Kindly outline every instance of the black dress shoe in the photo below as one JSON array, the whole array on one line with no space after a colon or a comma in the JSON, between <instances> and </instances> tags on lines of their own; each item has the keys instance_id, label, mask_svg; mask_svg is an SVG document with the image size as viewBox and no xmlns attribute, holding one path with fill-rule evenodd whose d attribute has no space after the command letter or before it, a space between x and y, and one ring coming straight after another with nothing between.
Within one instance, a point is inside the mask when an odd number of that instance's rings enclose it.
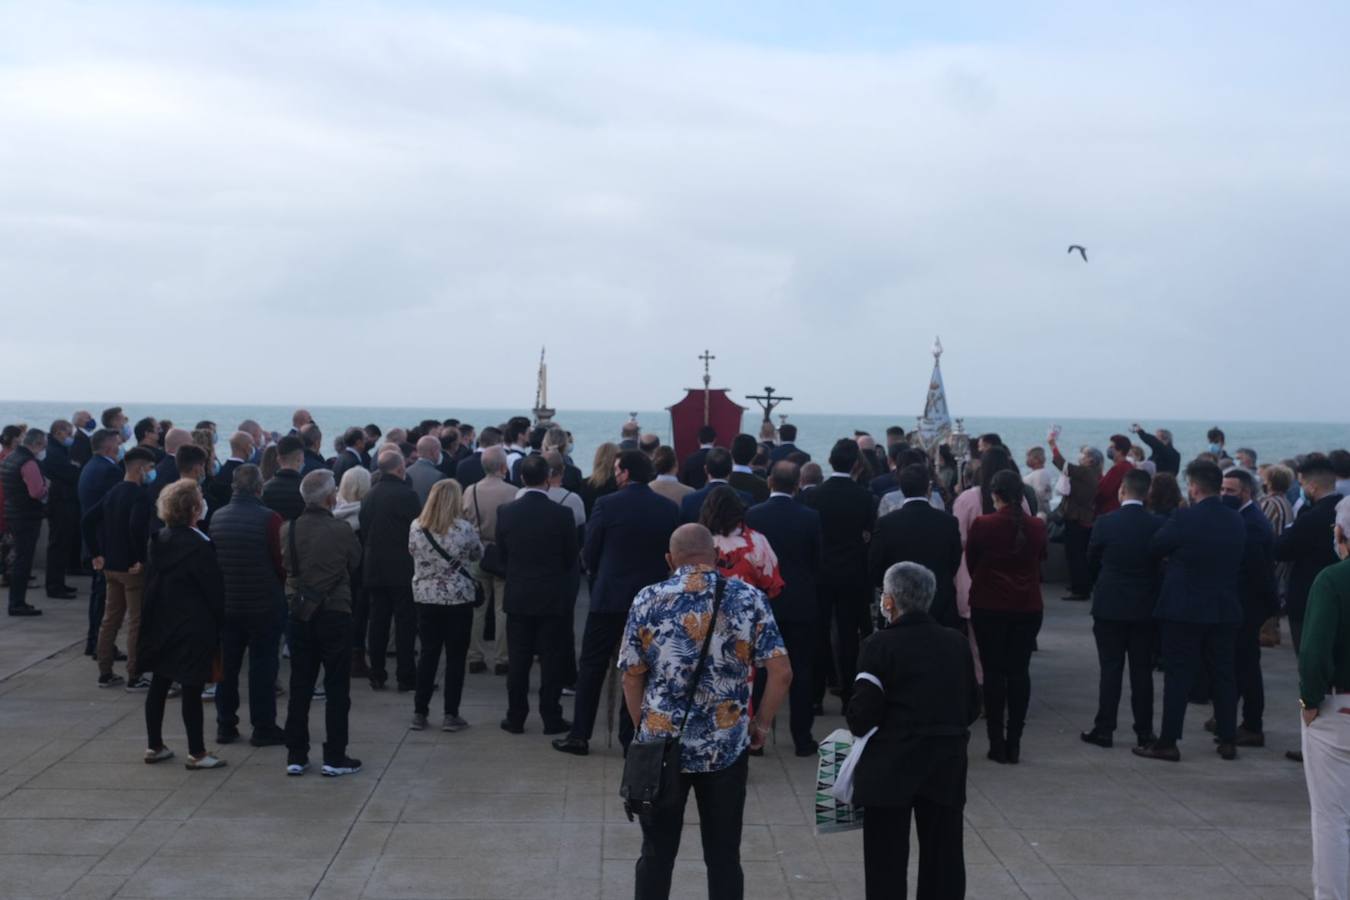
<instances>
[{"instance_id":1,"label":"black dress shoe","mask_svg":"<svg viewBox=\"0 0 1350 900\"><path fill-rule=\"evenodd\" d=\"M1175 745L1169 746L1161 746L1155 741L1145 746L1135 747L1132 751L1135 755L1143 758L1154 759L1176 762L1180 762L1180 754L1178 749Z\"/></svg>"},{"instance_id":2,"label":"black dress shoe","mask_svg":"<svg viewBox=\"0 0 1350 900\"><path fill-rule=\"evenodd\" d=\"M1301 750L1290 750L1285 752L1285 759L1302 764L1304 760L1303 754Z\"/></svg>"},{"instance_id":3,"label":"black dress shoe","mask_svg":"<svg viewBox=\"0 0 1350 900\"><path fill-rule=\"evenodd\" d=\"M525 730L524 725L512 723L509 719L502 719L500 725L501 729L509 733L516 734L523 734Z\"/></svg>"},{"instance_id":4,"label":"black dress shoe","mask_svg":"<svg viewBox=\"0 0 1350 900\"><path fill-rule=\"evenodd\" d=\"M811 740L806 742L796 743L794 751L795 755L802 758L814 756L818 753L819 746L818 742Z\"/></svg>"},{"instance_id":5,"label":"black dress shoe","mask_svg":"<svg viewBox=\"0 0 1350 900\"><path fill-rule=\"evenodd\" d=\"M1203 723L1203 727L1206 732L1213 734L1217 732L1217 721L1215 717L1211 717Z\"/></svg>"},{"instance_id":6,"label":"black dress shoe","mask_svg":"<svg viewBox=\"0 0 1350 900\"><path fill-rule=\"evenodd\" d=\"M386 690L387 684L387 677L380 677L372 676L370 679L370 685L373 691L382 691Z\"/></svg>"},{"instance_id":7,"label":"black dress shoe","mask_svg":"<svg viewBox=\"0 0 1350 900\"><path fill-rule=\"evenodd\" d=\"M240 733L238 729L234 727L226 728L218 728L216 738L216 742L223 745L233 743L240 737Z\"/></svg>"},{"instance_id":8,"label":"black dress shoe","mask_svg":"<svg viewBox=\"0 0 1350 900\"><path fill-rule=\"evenodd\" d=\"M258 728L253 730L249 743L254 747L263 747L285 745L286 737L284 730L275 725L268 728Z\"/></svg>"},{"instance_id":9,"label":"black dress shoe","mask_svg":"<svg viewBox=\"0 0 1350 900\"><path fill-rule=\"evenodd\" d=\"M1112 735L1099 733L1095 730L1091 730L1080 733L1080 739L1084 742L1103 748L1110 748L1114 745Z\"/></svg>"},{"instance_id":10,"label":"black dress shoe","mask_svg":"<svg viewBox=\"0 0 1350 900\"><path fill-rule=\"evenodd\" d=\"M498 676L504 676L508 674L509 670L509 665L505 663L497 663L494 668L494 674Z\"/></svg>"},{"instance_id":11,"label":"black dress shoe","mask_svg":"<svg viewBox=\"0 0 1350 900\"><path fill-rule=\"evenodd\" d=\"M8 611L8 615L16 617L29 617L42 615L42 610L26 604L18 607L11 607Z\"/></svg>"},{"instance_id":12,"label":"black dress shoe","mask_svg":"<svg viewBox=\"0 0 1350 900\"><path fill-rule=\"evenodd\" d=\"M565 719L561 719L556 722L551 724L546 724L543 729L543 734L548 735L566 734L571 730L572 723Z\"/></svg>"},{"instance_id":13,"label":"black dress shoe","mask_svg":"<svg viewBox=\"0 0 1350 900\"><path fill-rule=\"evenodd\" d=\"M585 756L589 754L588 741L584 739L578 738L567 737L553 740L551 743L554 749L561 752L579 756Z\"/></svg>"},{"instance_id":14,"label":"black dress shoe","mask_svg":"<svg viewBox=\"0 0 1350 900\"><path fill-rule=\"evenodd\" d=\"M1008 762L1005 744L991 745L987 753L987 758L999 764L1005 764Z\"/></svg>"},{"instance_id":15,"label":"black dress shoe","mask_svg":"<svg viewBox=\"0 0 1350 900\"><path fill-rule=\"evenodd\" d=\"M1150 734L1136 736L1136 746L1143 747L1157 742L1158 738L1154 733L1148 733Z\"/></svg>"},{"instance_id":16,"label":"black dress shoe","mask_svg":"<svg viewBox=\"0 0 1350 900\"><path fill-rule=\"evenodd\" d=\"M1263 732L1251 731L1242 727L1238 727L1234 744L1238 747L1265 747L1265 737Z\"/></svg>"},{"instance_id":17,"label":"black dress shoe","mask_svg":"<svg viewBox=\"0 0 1350 900\"><path fill-rule=\"evenodd\" d=\"M1236 744L1229 742L1222 742L1217 745L1216 751L1221 758L1227 761L1231 761L1237 759L1237 753Z\"/></svg>"},{"instance_id":18,"label":"black dress shoe","mask_svg":"<svg viewBox=\"0 0 1350 900\"><path fill-rule=\"evenodd\" d=\"M46 590L46 597L54 599L73 599L78 595L78 591L72 587L59 587L57 588L50 588Z\"/></svg>"},{"instance_id":19,"label":"black dress shoe","mask_svg":"<svg viewBox=\"0 0 1350 900\"><path fill-rule=\"evenodd\" d=\"M1005 753L1007 763L1014 765L1020 763L1020 740L1016 741L1009 739L1006 744Z\"/></svg>"},{"instance_id":20,"label":"black dress shoe","mask_svg":"<svg viewBox=\"0 0 1350 900\"><path fill-rule=\"evenodd\" d=\"M487 672L487 665L481 661L469 662L468 669L468 674L479 674Z\"/></svg>"},{"instance_id":21,"label":"black dress shoe","mask_svg":"<svg viewBox=\"0 0 1350 900\"><path fill-rule=\"evenodd\" d=\"M1061 597L1061 601L1080 602L1088 601L1091 598L1087 595L1075 594L1071 593Z\"/></svg>"}]
</instances>

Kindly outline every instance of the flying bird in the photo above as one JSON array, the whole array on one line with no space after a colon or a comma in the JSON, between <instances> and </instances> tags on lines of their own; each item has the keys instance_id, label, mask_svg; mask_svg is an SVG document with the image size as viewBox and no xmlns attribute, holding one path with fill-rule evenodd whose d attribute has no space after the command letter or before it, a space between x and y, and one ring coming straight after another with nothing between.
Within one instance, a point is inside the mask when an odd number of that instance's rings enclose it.
<instances>
[{"instance_id":1,"label":"flying bird","mask_svg":"<svg viewBox=\"0 0 1350 900\"><path fill-rule=\"evenodd\" d=\"M1085 248L1079 244L1069 245L1067 253L1072 254L1076 249L1080 254L1084 262L1087 262L1087 258Z\"/></svg>"}]
</instances>

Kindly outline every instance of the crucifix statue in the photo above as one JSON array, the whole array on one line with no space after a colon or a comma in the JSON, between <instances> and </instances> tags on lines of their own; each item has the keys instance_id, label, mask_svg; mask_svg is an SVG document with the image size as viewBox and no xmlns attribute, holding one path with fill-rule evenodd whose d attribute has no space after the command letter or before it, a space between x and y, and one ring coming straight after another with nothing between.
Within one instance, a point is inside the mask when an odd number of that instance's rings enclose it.
<instances>
[{"instance_id":1,"label":"crucifix statue","mask_svg":"<svg viewBox=\"0 0 1350 900\"><path fill-rule=\"evenodd\" d=\"M774 397L775 388L769 386L765 386L763 395L747 395L747 399L755 400L762 408L764 415L763 421L770 422L773 411L781 402L793 400L793 398L784 396Z\"/></svg>"},{"instance_id":2,"label":"crucifix statue","mask_svg":"<svg viewBox=\"0 0 1350 900\"><path fill-rule=\"evenodd\" d=\"M704 353L697 358L703 360L705 372L703 376L704 390L704 425L710 424L710 385L711 381L710 374L709 363L716 358L709 350L705 349Z\"/></svg>"}]
</instances>

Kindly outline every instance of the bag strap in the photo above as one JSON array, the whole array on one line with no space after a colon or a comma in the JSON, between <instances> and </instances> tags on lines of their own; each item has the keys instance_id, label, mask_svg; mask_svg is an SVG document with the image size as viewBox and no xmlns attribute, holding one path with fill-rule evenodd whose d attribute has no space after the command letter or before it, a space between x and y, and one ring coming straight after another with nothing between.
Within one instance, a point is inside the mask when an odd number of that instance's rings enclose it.
<instances>
[{"instance_id":1,"label":"bag strap","mask_svg":"<svg viewBox=\"0 0 1350 900\"><path fill-rule=\"evenodd\" d=\"M676 734L677 740L681 737L691 711L697 688L709 651L712 637L716 624L724 592L725 580L719 573L716 577L716 582L712 614L699 657L688 685L685 707L679 730Z\"/></svg>"},{"instance_id":2,"label":"bag strap","mask_svg":"<svg viewBox=\"0 0 1350 900\"><path fill-rule=\"evenodd\" d=\"M460 561L452 557L434 538L426 528L419 528L420 532L435 552L441 556L445 561L454 567L459 573L463 574L464 570Z\"/></svg>"},{"instance_id":3,"label":"bag strap","mask_svg":"<svg viewBox=\"0 0 1350 900\"><path fill-rule=\"evenodd\" d=\"M298 582L302 581L301 565L296 542L296 534L299 518L291 521L288 528L288 540L293 568L293 574Z\"/></svg>"},{"instance_id":4,"label":"bag strap","mask_svg":"<svg viewBox=\"0 0 1350 900\"><path fill-rule=\"evenodd\" d=\"M476 484L471 487L474 495L475 525L478 532L481 538L483 532L483 525L481 513L479 506L479 492Z\"/></svg>"}]
</instances>

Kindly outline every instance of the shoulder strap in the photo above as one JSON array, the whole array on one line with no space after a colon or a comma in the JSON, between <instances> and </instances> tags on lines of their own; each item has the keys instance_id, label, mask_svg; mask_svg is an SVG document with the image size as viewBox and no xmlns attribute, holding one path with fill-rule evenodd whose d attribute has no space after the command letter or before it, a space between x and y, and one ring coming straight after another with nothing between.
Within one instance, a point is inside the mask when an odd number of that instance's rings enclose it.
<instances>
[{"instance_id":1,"label":"shoulder strap","mask_svg":"<svg viewBox=\"0 0 1350 900\"><path fill-rule=\"evenodd\" d=\"M681 736L690 714L700 678L706 662L724 592L725 580L720 574L714 574L716 581L714 600L709 626L702 645L699 657L688 685L686 703L677 738Z\"/></svg>"}]
</instances>

